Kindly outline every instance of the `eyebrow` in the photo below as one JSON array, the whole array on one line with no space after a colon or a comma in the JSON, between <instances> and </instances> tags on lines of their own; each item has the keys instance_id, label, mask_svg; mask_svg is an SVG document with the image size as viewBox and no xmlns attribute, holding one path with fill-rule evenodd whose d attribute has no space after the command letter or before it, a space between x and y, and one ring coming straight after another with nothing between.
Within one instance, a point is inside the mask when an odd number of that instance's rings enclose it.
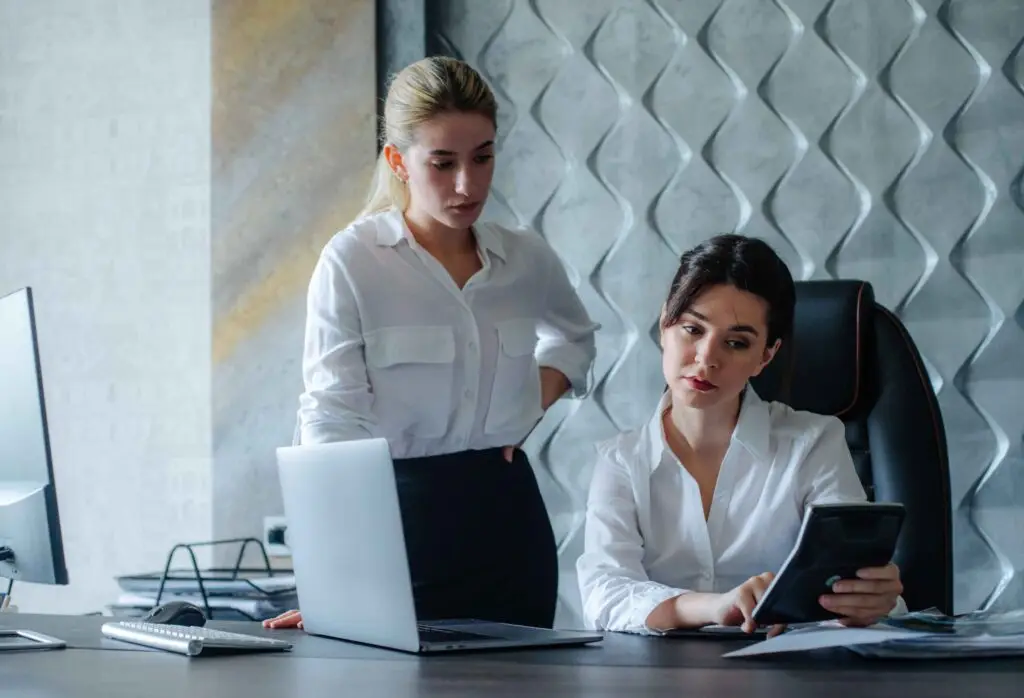
<instances>
[{"instance_id":1,"label":"eyebrow","mask_svg":"<svg viewBox=\"0 0 1024 698\"><path fill-rule=\"evenodd\" d=\"M758 334L757 330L752 325L738 324L730 327L728 331L748 333L757 336ZM710 322L708 318L699 312L692 310L688 310L684 312L706 322Z\"/></svg>"},{"instance_id":2,"label":"eyebrow","mask_svg":"<svg viewBox=\"0 0 1024 698\"><path fill-rule=\"evenodd\" d=\"M436 149L436 150L429 151L431 155L449 156L456 154L452 151L440 149ZM478 151L490 146L494 144L494 140L487 140L476 147L473 151Z\"/></svg>"}]
</instances>

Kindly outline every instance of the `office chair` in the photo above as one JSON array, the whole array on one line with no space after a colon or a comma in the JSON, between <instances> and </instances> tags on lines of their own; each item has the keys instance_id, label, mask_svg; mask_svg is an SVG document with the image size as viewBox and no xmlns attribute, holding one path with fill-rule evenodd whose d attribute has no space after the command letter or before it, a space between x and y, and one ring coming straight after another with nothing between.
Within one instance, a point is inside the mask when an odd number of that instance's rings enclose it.
<instances>
[{"instance_id":1,"label":"office chair","mask_svg":"<svg viewBox=\"0 0 1024 698\"><path fill-rule=\"evenodd\" d=\"M911 611L935 607L948 614L953 614L953 556L949 469L945 431L937 400L919 353L906 328L896 316L876 302L871 284L856 280L798 281L793 340L751 384L763 399L780 401L798 409L836 416L843 421L855 465L870 500L902 502L907 512L895 555L904 586L904 598Z\"/></svg>"}]
</instances>

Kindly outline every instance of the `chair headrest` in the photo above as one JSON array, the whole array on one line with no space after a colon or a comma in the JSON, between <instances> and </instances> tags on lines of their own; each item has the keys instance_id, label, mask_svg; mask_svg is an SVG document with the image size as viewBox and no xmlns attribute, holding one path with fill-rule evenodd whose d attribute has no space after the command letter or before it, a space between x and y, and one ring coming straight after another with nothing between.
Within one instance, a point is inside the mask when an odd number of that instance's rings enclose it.
<instances>
[{"instance_id":1,"label":"chair headrest","mask_svg":"<svg viewBox=\"0 0 1024 698\"><path fill-rule=\"evenodd\" d=\"M752 384L762 399L782 401L794 408L828 415L841 416L854 408L863 393L864 366L870 346L871 318L875 300L871 284L856 280L797 281L794 334L788 348L784 344L778 355ZM785 376L788 363L790 374L787 388Z\"/></svg>"}]
</instances>

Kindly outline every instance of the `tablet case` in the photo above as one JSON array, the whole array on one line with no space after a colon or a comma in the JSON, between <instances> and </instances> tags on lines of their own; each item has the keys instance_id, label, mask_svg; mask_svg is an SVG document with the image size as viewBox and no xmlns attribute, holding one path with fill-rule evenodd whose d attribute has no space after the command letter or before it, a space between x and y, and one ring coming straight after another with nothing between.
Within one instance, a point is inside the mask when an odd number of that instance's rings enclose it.
<instances>
[{"instance_id":1,"label":"tablet case","mask_svg":"<svg viewBox=\"0 0 1024 698\"><path fill-rule=\"evenodd\" d=\"M812 505L807 510L794 548L753 612L754 619L758 624L795 623L813 622L834 619L840 616L820 606L819 599L822 594L831 592L832 584L840 579L856 578L857 570L867 567L882 567L892 561L905 514L904 505L896 503L863 503Z\"/></svg>"}]
</instances>

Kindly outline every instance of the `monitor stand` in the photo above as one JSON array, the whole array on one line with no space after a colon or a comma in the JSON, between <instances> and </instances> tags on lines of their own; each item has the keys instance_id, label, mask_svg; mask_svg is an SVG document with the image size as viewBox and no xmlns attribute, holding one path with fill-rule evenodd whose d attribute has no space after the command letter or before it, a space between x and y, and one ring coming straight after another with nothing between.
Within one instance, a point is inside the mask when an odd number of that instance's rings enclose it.
<instances>
[{"instance_id":1,"label":"monitor stand","mask_svg":"<svg viewBox=\"0 0 1024 698\"><path fill-rule=\"evenodd\" d=\"M7 651L15 651L57 649L62 649L66 647L65 641L40 633L31 630L9 629L0 628L0 652ZM8 582L6 593L0 605L0 613L4 612L9 606L14 580Z\"/></svg>"},{"instance_id":2,"label":"monitor stand","mask_svg":"<svg viewBox=\"0 0 1024 698\"><path fill-rule=\"evenodd\" d=\"M22 630L0 629L0 652L9 651L41 650L52 649L62 649L66 647L66 643L62 640L29 630Z\"/></svg>"}]
</instances>

